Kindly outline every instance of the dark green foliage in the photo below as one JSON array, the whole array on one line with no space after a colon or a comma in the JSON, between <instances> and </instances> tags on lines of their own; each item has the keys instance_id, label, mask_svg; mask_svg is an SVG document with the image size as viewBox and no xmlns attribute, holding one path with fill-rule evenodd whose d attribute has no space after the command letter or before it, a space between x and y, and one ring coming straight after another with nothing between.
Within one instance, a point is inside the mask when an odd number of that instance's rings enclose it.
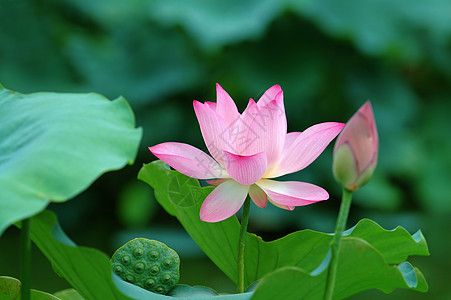
<instances>
[{"instance_id":1,"label":"dark green foliage","mask_svg":"<svg viewBox=\"0 0 451 300\"><path fill-rule=\"evenodd\" d=\"M326 121L346 121L365 100L372 100L381 140L380 159L373 179L355 195L350 217L350 225L365 217L370 217L386 228L402 225L411 231L421 228L427 237L433 257L418 262L432 286L428 294L394 294L392 299L431 299L450 296L448 286L451 263L447 256L451 249L447 236L451 213L451 124L449 114L451 110L451 28L450 24L451 2L447 0L361 0L236 0L232 1L102 0L42 0L26 1L0 0L0 83L8 88L22 92L48 91L65 92L98 92L112 99L122 95L129 101L136 115L137 124L145 129L134 170L108 175L79 199L51 209L57 210L61 220L79 239L98 240L88 236L91 228L114 234L123 224L130 228L154 226L157 221L172 226L173 220L158 213L137 213L138 209L122 209L124 205L142 206L141 194L123 192L143 164L155 159L145 147L166 141L186 142L205 149L192 106L192 100L215 100L214 82L220 83L238 103L242 112L249 97L256 98L270 86L277 83L284 89L289 131L301 131L314 123ZM310 167L285 179L309 181L325 187L332 199L316 206L300 208L288 214L280 210L251 208L250 231L261 233L268 240L297 229L308 228L332 232L338 207L339 189L331 175L331 147ZM112 238L106 236L97 246L112 252L109 242ZM3 260L1 268L7 270L16 267ZM132 195L133 201L122 200L124 194ZM10 248L9 241L1 241L3 249ZM123 212L119 222L115 217ZM196 278L194 270L189 278Z\"/></svg>"}]
</instances>

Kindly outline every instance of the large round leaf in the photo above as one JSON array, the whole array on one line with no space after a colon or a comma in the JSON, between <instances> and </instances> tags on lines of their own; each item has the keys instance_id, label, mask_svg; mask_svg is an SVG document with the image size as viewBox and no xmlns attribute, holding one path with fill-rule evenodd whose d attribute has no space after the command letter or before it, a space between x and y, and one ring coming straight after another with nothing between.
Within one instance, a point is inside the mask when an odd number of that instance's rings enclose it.
<instances>
[{"instance_id":1,"label":"large round leaf","mask_svg":"<svg viewBox=\"0 0 451 300\"><path fill-rule=\"evenodd\" d=\"M348 238L343 240L340 251L337 280L334 291L333 299L343 299L362 291L376 288L386 293L390 293L397 287L426 292L428 287L424 277L418 269L406 262L399 265L388 265L377 249L373 247L361 238ZM296 300L300 299L313 300L323 299L327 278L329 259L326 258L318 269L310 273L298 267L283 267L263 277L257 286L255 293L251 300L275 299Z\"/></svg>"},{"instance_id":2,"label":"large round leaf","mask_svg":"<svg viewBox=\"0 0 451 300\"><path fill-rule=\"evenodd\" d=\"M162 300L167 299L190 300L249 300L254 292L237 294L221 295L216 295L210 289L197 287L185 287L174 288L174 296L167 296L154 293L124 281L118 276L113 273L110 259L103 253L95 249L78 246L68 238L57 222L57 218L55 214L46 210L31 218L30 226L31 238L36 245L49 260L57 273L64 277L79 294L85 299L140 300ZM0 289L3 283L0 280Z\"/></svg>"},{"instance_id":3,"label":"large round leaf","mask_svg":"<svg viewBox=\"0 0 451 300\"><path fill-rule=\"evenodd\" d=\"M191 236L212 261L232 280L236 280L237 249L239 232L239 224L235 216L217 223L208 223L200 221L199 212L203 200L211 191L213 187L200 187L198 180L186 176L178 172L168 169L162 161L156 161L144 166L137 177L154 187L156 199L166 210L177 218ZM319 268L327 255L333 235L309 230L302 230L290 234L277 240L269 242L263 241L261 237L251 233L247 234L245 253L245 285L248 286L254 282L283 267L295 267L300 268L307 274L321 273ZM371 249L370 254L363 261L367 260L367 265L361 266L361 272L371 272L371 264L380 267L380 275L387 270L392 270L396 265L404 263L409 256L416 255L429 255L427 244L420 230L412 236L402 227L387 231L369 219L363 219L356 226L344 232L343 243L357 239L368 244ZM399 278L398 274L383 282L374 281L362 287L353 289L353 293L367 289L378 288L384 291L395 287L408 288L424 291L428 288L425 282L417 287L410 286L395 278ZM337 285L347 284L347 279L354 271L352 267L344 267L338 274ZM346 253L347 258L357 257L359 247L355 247L353 251ZM194 203L190 207L179 203ZM423 278L419 270L415 270L419 277Z\"/></svg>"},{"instance_id":4,"label":"large round leaf","mask_svg":"<svg viewBox=\"0 0 451 300\"><path fill-rule=\"evenodd\" d=\"M21 282L17 279L10 277L4 276L0 276L0 299L20 299ZM36 300L61 300L56 296L52 295L45 292L34 290L30 290L30 295L31 299ZM77 300L75 297L73 300ZM67 298L63 300L68 300Z\"/></svg>"},{"instance_id":5,"label":"large round leaf","mask_svg":"<svg viewBox=\"0 0 451 300\"><path fill-rule=\"evenodd\" d=\"M111 101L98 94L73 94L39 93L24 95L7 90L0 86L0 234L12 223L35 214L44 209L50 201L64 201L71 198L85 189L100 175L106 171L120 168L134 160L141 135L141 130L135 128L134 116L127 102L122 98Z\"/></svg>"}]
</instances>

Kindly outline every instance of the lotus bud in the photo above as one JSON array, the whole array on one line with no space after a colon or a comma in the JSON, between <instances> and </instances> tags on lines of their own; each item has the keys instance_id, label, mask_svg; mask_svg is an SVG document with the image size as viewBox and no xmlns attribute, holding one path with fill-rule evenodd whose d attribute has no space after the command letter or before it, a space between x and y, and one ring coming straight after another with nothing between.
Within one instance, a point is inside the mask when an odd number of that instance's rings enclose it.
<instances>
[{"instance_id":1,"label":"lotus bud","mask_svg":"<svg viewBox=\"0 0 451 300\"><path fill-rule=\"evenodd\" d=\"M343 186L350 191L354 191L365 184L371 177L377 164L379 143L377 130L372 108L371 104L368 100L351 118L346 124L344 128L341 132L336 141L334 149L333 162L333 173L336 180Z\"/></svg>"}]
</instances>

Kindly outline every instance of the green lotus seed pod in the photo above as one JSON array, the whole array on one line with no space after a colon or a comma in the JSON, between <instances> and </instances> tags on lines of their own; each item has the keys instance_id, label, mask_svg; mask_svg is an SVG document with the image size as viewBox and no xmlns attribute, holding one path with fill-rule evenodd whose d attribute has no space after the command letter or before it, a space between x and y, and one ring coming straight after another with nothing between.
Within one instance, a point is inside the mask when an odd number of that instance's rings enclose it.
<instances>
[{"instance_id":1,"label":"green lotus seed pod","mask_svg":"<svg viewBox=\"0 0 451 300\"><path fill-rule=\"evenodd\" d=\"M155 293L165 294L171 290L179 281L179 273L180 259L176 252L168 247L164 244L158 241L141 238L137 238L130 241L118 249L113 255L111 260L113 271L124 280L134 284Z\"/></svg>"}]
</instances>

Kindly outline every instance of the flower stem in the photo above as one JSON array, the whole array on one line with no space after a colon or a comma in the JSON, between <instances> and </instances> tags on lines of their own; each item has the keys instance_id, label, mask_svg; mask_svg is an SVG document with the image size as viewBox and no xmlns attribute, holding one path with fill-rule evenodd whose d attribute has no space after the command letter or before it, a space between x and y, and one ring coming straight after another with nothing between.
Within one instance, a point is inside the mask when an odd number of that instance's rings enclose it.
<instances>
[{"instance_id":1,"label":"flower stem","mask_svg":"<svg viewBox=\"0 0 451 300\"><path fill-rule=\"evenodd\" d=\"M245 245L247 229L249 216L250 204L250 199L248 198L244 201L241 223L239 242L238 252L237 265L237 293L243 293L245 289L244 276L245 268L244 263Z\"/></svg>"},{"instance_id":2,"label":"flower stem","mask_svg":"<svg viewBox=\"0 0 451 300\"><path fill-rule=\"evenodd\" d=\"M329 300L333 299L333 295L336 278L337 269L338 265L338 258L341 242L342 234L346 226L348 216L350 208L352 197L352 192L343 187L342 200L337 221L336 227L331 246L332 252L331 261L329 266L327 280L326 285L326 289L323 300Z\"/></svg>"},{"instance_id":3,"label":"flower stem","mask_svg":"<svg viewBox=\"0 0 451 300\"><path fill-rule=\"evenodd\" d=\"M21 232L21 248L20 252L21 262L20 267L21 265L21 300L30 300L30 290L31 268L31 251L30 228L30 219L28 218L23 220L22 219Z\"/></svg>"}]
</instances>

